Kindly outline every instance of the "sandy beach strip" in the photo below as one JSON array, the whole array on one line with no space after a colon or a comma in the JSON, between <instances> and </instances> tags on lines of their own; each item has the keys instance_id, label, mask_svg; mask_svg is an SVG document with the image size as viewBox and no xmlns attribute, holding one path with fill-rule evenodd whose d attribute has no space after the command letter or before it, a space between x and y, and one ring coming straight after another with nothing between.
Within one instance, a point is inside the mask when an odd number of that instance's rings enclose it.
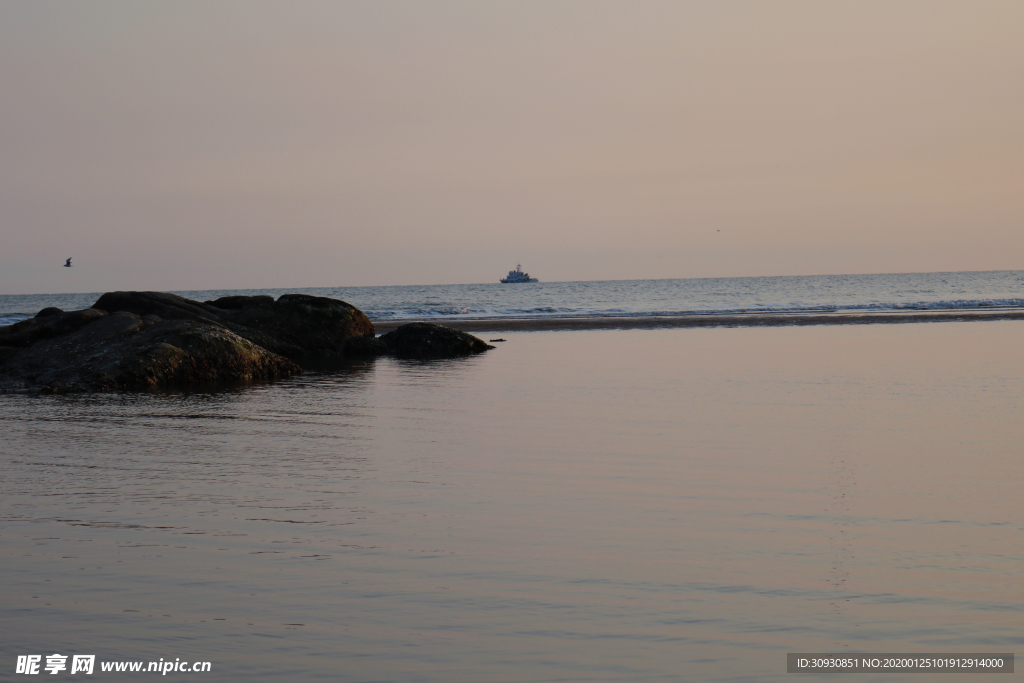
<instances>
[{"instance_id":1,"label":"sandy beach strip","mask_svg":"<svg viewBox=\"0 0 1024 683\"><path fill-rule=\"evenodd\" d=\"M613 329L654 329L708 327L733 327L912 323L935 322L963 322L1001 320L1024 320L1024 309L966 309L935 311L859 312L739 313L644 316L476 319L431 319L426 321L469 332L481 331L496 332ZM373 321L377 334L382 334L415 320L389 321Z\"/></svg>"}]
</instances>

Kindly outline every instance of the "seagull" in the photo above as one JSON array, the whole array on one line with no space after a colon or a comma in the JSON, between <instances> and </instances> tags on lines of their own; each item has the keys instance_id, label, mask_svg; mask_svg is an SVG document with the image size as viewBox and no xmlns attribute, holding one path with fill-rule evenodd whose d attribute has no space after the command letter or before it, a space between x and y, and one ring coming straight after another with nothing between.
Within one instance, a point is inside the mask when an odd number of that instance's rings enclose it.
<instances>
[{"instance_id":1,"label":"seagull","mask_svg":"<svg viewBox=\"0 0 1024 683\"><path fill-rule=\"evenodd\" d=\"M64 267L73 267L71 262L72 258L69 257L64 265Z\"/></svg>"}]
</instances>

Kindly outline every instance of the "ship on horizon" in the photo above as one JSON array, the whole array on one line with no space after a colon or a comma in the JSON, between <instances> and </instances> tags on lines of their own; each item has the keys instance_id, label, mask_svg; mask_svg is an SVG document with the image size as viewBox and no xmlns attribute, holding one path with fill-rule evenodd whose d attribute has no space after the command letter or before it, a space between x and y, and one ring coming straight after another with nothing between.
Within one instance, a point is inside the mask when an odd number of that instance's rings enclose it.
<instances>
[{"instance_id":1,"label":"ship on horizon","mask_svg":"<svg viewBox=\"0 0 1024 683\"><path fill-rule=\"evenodd\" d=\"M517 264L517 268L509 272L507 277L500 280L501 283L535 283L540 281L536 278L531 278L528 273L524 273L522 270L521 264Z\"/></svg>"}]
</instances>

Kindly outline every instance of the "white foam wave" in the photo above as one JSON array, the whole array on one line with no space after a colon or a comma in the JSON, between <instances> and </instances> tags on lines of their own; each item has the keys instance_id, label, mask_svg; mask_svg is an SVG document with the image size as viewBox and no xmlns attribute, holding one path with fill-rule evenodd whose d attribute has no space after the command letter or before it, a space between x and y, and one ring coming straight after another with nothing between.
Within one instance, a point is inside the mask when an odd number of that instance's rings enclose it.
<instances>
[{"instance_id":1,"label":"white foam wave","mask_svg":"<svg viewBox=\"0 0 1024 683\"><path fill-rule=\"evenodd\" d=\"M581 318L604 317L648 317L661 316L787 313L844 312L929 311L982 309L986 310L1024 308L1024 299L1007 298L908 302L875 302L856 304L812 303L801 302L783 303L758 303L745 306L647 310L626 307L594 308L551 306L496 308L438 307L367 311L369 318L376 320L453 319L537 318L558 317Z\"/></svg>"}]
</instances>

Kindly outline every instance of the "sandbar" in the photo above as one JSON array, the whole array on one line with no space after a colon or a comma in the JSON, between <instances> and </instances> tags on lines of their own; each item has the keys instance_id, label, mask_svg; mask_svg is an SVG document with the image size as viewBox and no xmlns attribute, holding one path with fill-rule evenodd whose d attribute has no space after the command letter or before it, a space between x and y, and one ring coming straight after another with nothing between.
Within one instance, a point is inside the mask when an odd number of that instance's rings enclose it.
<instances>
[{"instance_id":1,"label":"sandbar","mask_svg":"<svg viewBox=\"0 0 1024 683\"><path fill-rule=\"evenodd\" d=\"M432 322L468 332L480 331L497 332L616 329L651 329L680 328L871 324L923 323L928 322L962 322L1004 320L1024 320L1024 308L1001 308L997 309L965 309L934 311L807 312L791 313L765 312L630 316L474 319L434 318L425 321L409 320L396 321L392 320L373 321L377 334L383 334L409 322Z\"/></svg>"}]
</instances>

